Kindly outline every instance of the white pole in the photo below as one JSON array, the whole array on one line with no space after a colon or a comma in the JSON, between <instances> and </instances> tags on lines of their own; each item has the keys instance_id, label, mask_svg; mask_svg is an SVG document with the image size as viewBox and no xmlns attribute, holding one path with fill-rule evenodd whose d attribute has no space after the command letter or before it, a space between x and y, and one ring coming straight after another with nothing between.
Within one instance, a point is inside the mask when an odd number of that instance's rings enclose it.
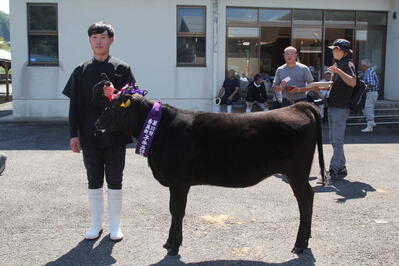
<instances>
[{"instance_id":1,"label":"white pole","mask_svg":"<svg viewBox=\"0 0 399 266\"><path fill-rule=\"evenodd\" d=\"M212 82L213 91L212 100L212 111L215 107L215 100L214 102L213 97L215 97L218 92L217 76L218 68L218 10L218 0L212 0L213 19L213 47L212 51L213 53L213 57Z\"/></svg>"}]
</instances>

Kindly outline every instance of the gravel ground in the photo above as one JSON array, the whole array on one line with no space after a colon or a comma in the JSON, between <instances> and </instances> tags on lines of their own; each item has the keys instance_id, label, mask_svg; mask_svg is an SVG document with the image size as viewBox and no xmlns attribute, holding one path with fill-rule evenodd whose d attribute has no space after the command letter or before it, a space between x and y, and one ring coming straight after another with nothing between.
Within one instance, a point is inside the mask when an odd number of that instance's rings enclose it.
<instances>
[{"instance_id":1,"label":"gravel ground","mask_svg":"<svg viewBox=\"0 0 399 266\"><path fill-rule=\"evenodd\" d=\"M345 146L348 163L349 177L327 188L319 187L316 178L319 172L317 156L311 174L311 184L316 192L315 196L312 232L309 248L299 256L289 253L294 244L299 221L298 207L292 192L285 179L279 176L270 177L254 187L238 189L204 186L191 187L184 222L184 240L178 257L168 257L162 246L167 237L170 221L168 208L169 192L153 178L145 159L134 154L133 148L129 148L127 156L124 181L124 200L122 220L125 239L117 244L109 240L107 227L99 240L91 242L83 240L83 234L89 225L86 190L86 178L81 155L72 153L68 148L68 131L66 123L0 123L0 150L8 155L7 167L1 177L0 196L0 233L3 239L0 245L0 265L227 265L399 265L399 218L397 174L399 170L399 128L378 128L371 134L359 134L359 128L349 128ZM326 162L331 156L331 145L324 144Z\"/></svg>"}]
</instances>

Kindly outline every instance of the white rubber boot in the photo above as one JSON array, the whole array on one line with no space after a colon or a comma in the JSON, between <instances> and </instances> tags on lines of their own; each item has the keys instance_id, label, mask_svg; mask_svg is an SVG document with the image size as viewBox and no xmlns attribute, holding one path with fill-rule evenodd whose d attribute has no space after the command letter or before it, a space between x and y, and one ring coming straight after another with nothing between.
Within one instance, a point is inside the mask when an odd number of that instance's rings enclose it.
<instances>
[{"instance_id":1,"label":"white rubber boot","mask_svg":"<svg viewBox=\"0 0 399 266\"><path fill-rule=\"evenodd\" d=\"M220 105L215 105L214 108L214 113L220 113L221 112L221 108Z\"/></svg>"},{"instance_id":2,"label":"white rubber boot","mask_svg":"<svg viewBox=\"0 0 399 266\"><path fill-rule=\"evenodd\" d=\"M90 240L96 239L101 235L102 231L102 223L103 221L104 207L103 190L104 189L101 188L97 189L88 189L88 194L89 206L91 217L91 226L87 232L85 234L85 239Z\"/></svg>"},{"instance_id":3,"label":"white rubber boot","mask_svg":"<svg viewBox=\"0 0 399 266\"><path fill-rule=\"evenodd\" d=\"M227 113L232 113L232 105L227 105Z\"/></svg>"},{"instance_id":4,"label":"white rubber boot","mask_svg":"<svg viewBox=\"0 0 399 266\"><path fill-rule=\"evenodd\" d=\"M109 224L110 236L111 240L115 241L119 241L123 239L124 236L120 228L120 221L122 202L122 191L121 189L117 190L112 189L108 189L108 197L109 219Z\"/></svg>"}]
</instances>

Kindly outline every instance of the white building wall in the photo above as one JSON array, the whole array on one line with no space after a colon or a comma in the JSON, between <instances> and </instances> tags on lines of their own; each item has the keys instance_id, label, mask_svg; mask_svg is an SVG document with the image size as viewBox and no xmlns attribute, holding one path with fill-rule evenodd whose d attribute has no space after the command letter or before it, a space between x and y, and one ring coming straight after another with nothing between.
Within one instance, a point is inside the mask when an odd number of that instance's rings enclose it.
<instances>
[{"instance_id":1,"label":"white building wall","mask_svg":"<svg viewBox=\"0 0 399 266\"><path fill-rule=\"evenodd\" d=\"M253 0L249 1L227 0L115 0L111 2L104 0L89 1L71 0L11 0L10 5L10 17L13 60L13 96L14 116L19 117L67 117L69 99L62 95L62 91L73 69L80 63L92 57L88 42L87 27L95 21L104 20L114 25L116 31L114 43L110 53L131 65L135 76L141 87L150 90L148 97L186 109L203 110L211 110L213 97L225 78L226 16L226 6L232 6L298 8L364 10L376 10L387 11L392 9L391 0L338 0L334 1L320 0L297 1L293 0ZM41 2L58 3L59 51L59 66L46 67L28 66L28 58L26 2ZM207 28L206 67L176 67L176 5L207 5ZM399 99L398 91L392 89L395 74L392 62L399 59L397 54L398 40L398 20L392 22L391 15L388 28L386 76L386 96L395 99ZM214 26L213 7L217 7L218 21ZM393 0L396 10L398 9L398 0Z\"/></svg>"},{"instance_id":2,"label":"white building wall","mask_svg":"<svg viewBox=\"0 0 399 266\"><path fill-rule=\"evenodd\" d=\"M212 84L212 11L212 2L208 0L185 1L141 0L114 0L111 5L107 0L88 1L70 0L66 1L42 0L38 1L15 0L11 2L11 35L13 47L13 96L14 116L19 117L67 117L69 100L62 95L62 91L73 69L80 63L92 57L88 41L87 30L88 26L95 21L104 20L110 22L115 28L115 40L111 48L111 54L121 59L131 65L135 76L141 87L150 91L148 97L186 109L207 110L211 109L213 91ZM36 66L28 66L28 59L26 2L58 2L59 50L59 66L42 67ZM206 67L176 67L176 5L202 5L207 6L207 28L210 33L207 34Z\"/></svg>"}]
</instances>

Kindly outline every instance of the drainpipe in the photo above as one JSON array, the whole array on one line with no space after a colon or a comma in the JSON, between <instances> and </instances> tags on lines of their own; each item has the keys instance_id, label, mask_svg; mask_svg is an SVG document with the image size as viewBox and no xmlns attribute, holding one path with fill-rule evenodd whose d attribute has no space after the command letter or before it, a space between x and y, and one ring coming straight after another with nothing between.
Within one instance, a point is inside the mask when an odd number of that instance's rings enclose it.
<instances>
[{"instance_id":1,"label":"drainpipe","mask_svg":"<svg viewBox=\"0 0 399 266\"><path fill-rule=\"evenodd\" d=\"M212 79L212 86L213 90L212 91L213 95L212 96L212 111L216 102L213 100L213 96L214 98L218 92L217 80L218 64L218 0L212 0L212 4L213 16L212 20L213 22L213 50L212 48L213 54L213 58Z\"/></svg>"}]
</instances>

